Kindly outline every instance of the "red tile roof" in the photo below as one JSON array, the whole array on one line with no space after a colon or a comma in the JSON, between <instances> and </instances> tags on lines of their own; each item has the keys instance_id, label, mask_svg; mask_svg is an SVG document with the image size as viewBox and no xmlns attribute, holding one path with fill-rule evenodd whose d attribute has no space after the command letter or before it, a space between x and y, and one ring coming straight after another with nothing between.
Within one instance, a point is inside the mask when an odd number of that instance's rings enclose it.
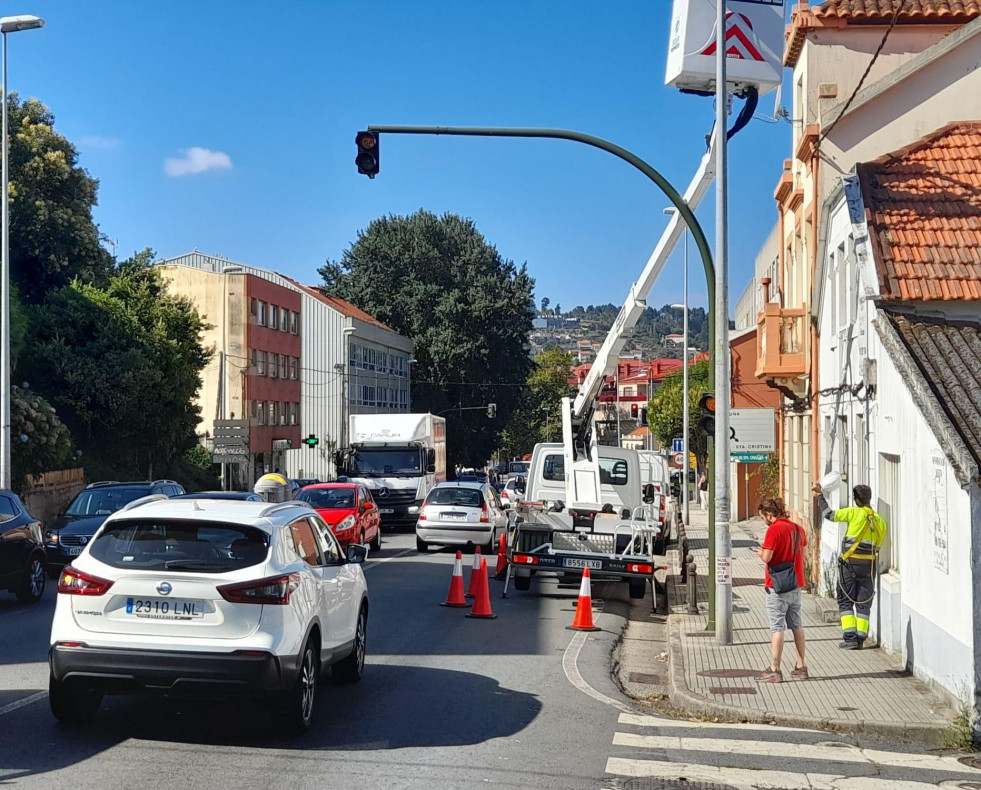
<instances>
[{"instance_id":1,"label":"red tile roof","mask_svg":"<svg viewBox=\"0 0 981 790\"><path fill-rule=\"evenodd\" d=\"M981 300L981 122L960 122L946 126L903 149L857 167L882 296L884 300L919 301Z\"/></svg>"},{"instance_id":2,"label":"red tile roof","mask_svg":"<svg viewBox=\"0 0 981 790\"><path fill-rule=\"evenodd\" d=\"M284 275L279 274L285 279L309 295L328 305L345 316L356 319L389 331L394 331L382 322L345 300L335 296L329 296L323 293L319 286L312 286L304 285Z\"/></svg>"},{"instance_id":3,"label":"red tile roof","mask_svg":"<svg viewBox=\"0 0 981 790\"><path fill-rule=\"evenodd\" d=\"M981 15L981 4L976 0L906 0L905 5L899 15L898 22L920 23L965 21ZM812 7L812 12L816 18L844 18L852 22L889 22L901 0L826 0L819 5Z\"/></svg>"}]
</instances>

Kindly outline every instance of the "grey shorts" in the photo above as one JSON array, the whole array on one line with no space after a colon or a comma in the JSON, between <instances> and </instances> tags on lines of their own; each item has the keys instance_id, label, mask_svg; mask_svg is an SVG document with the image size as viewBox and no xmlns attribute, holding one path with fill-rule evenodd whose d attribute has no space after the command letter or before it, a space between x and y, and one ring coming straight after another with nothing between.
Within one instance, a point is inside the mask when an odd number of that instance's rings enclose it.
<instances>
[{"instance_id":1,"label":"grey shorts","mask_svg":"<svg viewBox=\"0 0 981 790\"><path fill-rule=\"evenodd\" d=\"M765 594L766 602L766 608L771 632L781 632L787 629L794 630L802 628L801 609L801 590L799 589L784 593L777 593L772 590Z\"/></svg>"}]
</instances>

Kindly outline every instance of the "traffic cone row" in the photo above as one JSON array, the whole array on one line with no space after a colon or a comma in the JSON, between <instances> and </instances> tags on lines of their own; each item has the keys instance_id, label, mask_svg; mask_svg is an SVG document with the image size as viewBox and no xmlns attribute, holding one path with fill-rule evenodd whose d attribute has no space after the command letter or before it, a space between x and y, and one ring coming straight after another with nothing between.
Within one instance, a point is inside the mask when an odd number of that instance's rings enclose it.
<instances>
[{"instance_id":1,"label":"traffic cone row","mask_svg":"<svg viewBox=\"0 0 981 790\"><path fill-rule=\"evenodd\" d=\"M462 564L462 551L457 551L454 563L450 586L446 601L442 602L440 606L451 607L468 607L467 597L474 597L471 612L465 616L483 619L492 619L497 617L492 610L490 602L488 575L486 559L480 556L479 546L475 554L474 567L471 573L469 589L465 596L463 589Z\"/></svg>"},{"instance_id":2,"label":"traffic cone row","mask_svg":"<svg viewBox=\"0 0 981 790\"><path fill-rule=\"evenodd\" d=\"M591 595L590 572L588 568L584 568L577 605L572 626L567 626L567 630L588 631L595 631L602 630L594 625L592 616Z\"/></svg>"}]
</instances>

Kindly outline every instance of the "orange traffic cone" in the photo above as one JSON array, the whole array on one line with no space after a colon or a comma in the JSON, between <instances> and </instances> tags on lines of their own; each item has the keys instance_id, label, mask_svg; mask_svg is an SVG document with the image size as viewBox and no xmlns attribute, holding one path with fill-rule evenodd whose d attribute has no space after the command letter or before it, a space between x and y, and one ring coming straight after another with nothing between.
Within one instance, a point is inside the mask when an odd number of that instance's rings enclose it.
<instances>
[{"instance_id":1,"label":"orange traffic cone","mask_svg":"<svg viewBox=\"0 0 981 790\"><path fill-rule=\"evenodd\" d=\"M497 560L497 564L495 570L495 579L503 579L506 572L508 563L506 549L506 537L503 533L499 539Z\"/></svg>"},{"instance_id":2,"label":"orange traffic cone","mask_svg":"<svg viewBox=\"0 0 981 790\"><path fill-rule=\"evenodd\" d=\"M478 579L480 571L482 557L481 546L476 546L466 595L467 599L475 597L479 583Z\"/></svg>"},{"instance_id":3,"label":"orange traffic cone","mask_svg":"<svg viewBox=\"0 0 981 790\"><path fill-rule=\"evenodd\" d=\"M489 595L489 588L486 559L481 558L481 567L478 576L478 587L471 612L465 616L471 618L492 619L498 617L492 612Z\"/></svg>"},{"instance_id":4,"label":"orange traffic cone","mask_svg":"<svg viewBox=\"0 0 981 790\"><path fill-rule=\"evenodd\" d=\"M446 601L440 604L441 606L452 607L464 607L468 606L465 598L463 585L462 562L462 552L457 550L451 578L451 583Z\"/></svg>"},{"instance_id":5,"label":"orange traffic cone","mask_svg":"<svg viewBox=\"0 0 981 790\"><path fill-rule=\"evenodd\" d=\"M571 626L566 626L567 630L590 631L595 631L602 630L594 625L592 615L590 575L589 569L585 568L583 572L577 607L573 622Z\"/></svg>"}]
</instances>

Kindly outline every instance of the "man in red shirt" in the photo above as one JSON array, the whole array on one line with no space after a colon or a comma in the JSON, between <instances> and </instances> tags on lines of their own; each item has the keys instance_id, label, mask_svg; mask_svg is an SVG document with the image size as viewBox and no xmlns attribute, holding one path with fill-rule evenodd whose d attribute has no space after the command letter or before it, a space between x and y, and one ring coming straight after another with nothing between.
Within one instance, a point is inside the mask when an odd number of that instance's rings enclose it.
<instances>
[{"instance_id":1,"label":"man in red shirt","mask_svg":"<svg viewBox=\"0 0 981 790\"><path fill-rule=\"evenodd\" d=\"M785 630L789 628L792 632L799 659L790 677L799 680L807 679L808 673L805 661L805 640L801 616L801 592L804 585L803 549L807 544L806 534L802 527L789 520L783 500L776 498L763 498L760 503L758 511L768 525L762 547L753 550L765 562L766 607L771 629L771 663L756 679L762 682L783 682L783 675L780 668L784 641ZM792 562L797 586L791 590L777 593L771 573L771 567L776 571L783 565L789 576L789 567Z\"/></svg>"}]
</instances>

